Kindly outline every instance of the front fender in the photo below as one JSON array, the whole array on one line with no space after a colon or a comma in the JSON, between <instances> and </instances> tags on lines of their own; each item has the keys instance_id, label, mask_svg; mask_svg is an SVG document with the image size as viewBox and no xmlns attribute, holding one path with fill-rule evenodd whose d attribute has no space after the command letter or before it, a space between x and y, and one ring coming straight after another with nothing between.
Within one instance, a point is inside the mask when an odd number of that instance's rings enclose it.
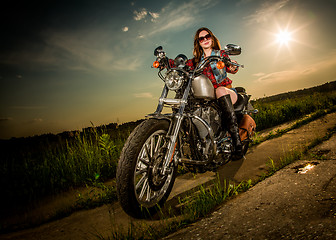
<instances>
[{"instance_id":1,"label":"front fender","mask_svg":"<svg viewBox=\"0 0 336 240\"><path fill-rule=\"evenodd\" d=\"M160 119L158 120L164 119L170 121L171 124L174 115L172 114L160 114L152 113L154 114L150 114L146 115L146 119Z\"/></svg>"}]
</instances>

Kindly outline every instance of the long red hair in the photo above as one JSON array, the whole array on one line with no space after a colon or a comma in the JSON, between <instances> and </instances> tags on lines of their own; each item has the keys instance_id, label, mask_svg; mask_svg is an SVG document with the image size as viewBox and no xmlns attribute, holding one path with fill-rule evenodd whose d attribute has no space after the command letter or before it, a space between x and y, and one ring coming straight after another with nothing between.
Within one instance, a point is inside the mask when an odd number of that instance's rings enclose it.
<instances>
[{"instance_id":1,"label":"long red hair","mask_svg":"<svg viewBox=\"0 0 336 240\"><path fill-rule=\"evenodd\" d=\"M204 27L202 27L197 30L194 37L194 48L193 52L195 64L199 63L204 52L199 42L199 36L200 32L204 30L208 32L211 35L212 39L212 49L219 50L221 49L220 43L218 39L216 37L208 28Z\"/></svg>"}]
</instances>

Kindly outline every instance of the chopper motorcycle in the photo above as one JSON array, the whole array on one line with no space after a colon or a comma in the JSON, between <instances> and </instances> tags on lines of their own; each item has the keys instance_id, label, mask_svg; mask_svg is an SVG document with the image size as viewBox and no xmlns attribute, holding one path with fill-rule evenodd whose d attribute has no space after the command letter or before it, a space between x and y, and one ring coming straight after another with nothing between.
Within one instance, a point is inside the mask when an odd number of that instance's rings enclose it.
<instances>
[{"instance_id":1,"label":"chopper motorcycle","mask_svg":"<svg viewBox=\"0 0 336 240\"><path fill-rule=\"evenodd\" d=\"M133 131L128 138L123 148L118 165L116 179L118 199L124 211L129 215L136 218L143 218L153 215L166 201L172 189L177 173L177 167L181 164L190 171L195 172L215 171L219 167L234 159L234 149L230 135L221 120L222 113L216 99L214 88L209 78L202 74L203 69L209 64L216 63L218 68L223 68L231 64L240 67L244 66L230 61L227 57L215 56L206 57L192 69L185 65L187 57L180 53L174 60L174 66L170 66L169 60L161 46L154 50L156 59L153 66L159 69L158 76L165 82L156 111L146 116L146 120L142 121ZM237 87L238 99L234 106L235 112L238 120L240 137L243 145L243 153L246 154L256 126L250 115L257 112L249 101L250 97L242 87ZM227 44L224 51L229 55L238 55L242 52L239 46L232 44ZM168 92L175 92L175 98L168 98ZM170 113L163 113L163 108L171 108Z\"/></svg>"}]
</instances>

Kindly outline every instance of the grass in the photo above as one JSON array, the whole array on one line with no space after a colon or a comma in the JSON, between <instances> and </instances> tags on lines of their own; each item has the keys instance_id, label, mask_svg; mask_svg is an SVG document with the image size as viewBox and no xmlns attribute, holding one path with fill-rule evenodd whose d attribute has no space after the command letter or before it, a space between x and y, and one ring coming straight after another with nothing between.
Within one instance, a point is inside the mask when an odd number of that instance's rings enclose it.
<instances>
[{"instance_id":1,"label":"grass","mask_svg":"<svg viewBox=\"0 0 336 240\"><path fill-rule=\"evenodd\" d=\"M116 193L116 189L114 184L108 185L98 182L100 183L94 183L86 186L88 191L83 192L77 194L76 201L73 205L68 206L62 209L57 209L54 214L50 214L50 218L47 220L50 221L60 219L65 217L76 211L84 209L91 209L105 204L109 204L117 199ZM29 226L31 227L41 224L38 222Z\"/></svg>"},{"instance_id":2,"label":"grass","mask_svg":"<svg viewBox=\"0 0 336 240\"><path fill-rule=\"evenodd\" d=\"M19 209L33 208L38 205L39 199L49 195L55 195L63 191L81 186L89 186L96 190L87 194L78 196L75 204L64 209L60 209L54 214L50 216L50 219L56 219L67 215L79 209L96 207L108 203L116 201L116 191L114 186L104 186L104 181L115 178L117 162L123 143L120 139L112 139L106 130L98 131L94 128L84 131L78 132L74 135L72 140L67 140L64 144L60 144L56 147L52 146L47 142L35 152L28 151L19 153L22 155L15 154L6 159L2 159L0 174L1 178L5 180L1 182L2 193L4 197L1 206L1 217L8 216ZM1 231L5 224L3 222L0 227Z\"/></svg>"},{"instance_id":3,"label":"grass","mask_svg":"<svg viewBox=\"0 0 336 240\"><path fill-rule=\"evenodd\" d=\"M45 150L40 152L38 156L32 156L29 152L22 155L19 161L14 160L6 162L5 168L2 168L1 176L6 176L8 184L4 189L7 196L11 199L18 197L24 197L25 199L32 200L48 194L53 194L74 187L105 180L115 177L115 172L118 156L116 149L116 145L107 134L94 132L93 134L85 133L76 135L74 141L70 142L67 141L65 146L61 146L53 149L46 147Z\"/></svg>"},{"instance_id":4,"label":"grass","mask_svg":"<svg viewBox=\"0 0 336 240\"><path fill-rule=\"evenodd\" d=\"M108 186L103 183L95 183L89 188L92 189L88 192L83 194L79 193L77 199L76 204L76 208L79 209L88 209L103 205L104 204L108 204L115 201L117 199L116 192L116 188L113 183L113 185ZM94 188L91 187L94 186Z\"/></svg>"},{"instance_id":5,"label":"grass","mask_svg":"<svg viewBox=\"0 0 336 240\"><path fill-rule=\"evenodd\" d=\"M294 129L296 129L315 120L324 116L328 114L332 113L336 111L336 106L334 106L328 109L319 110L313 113L312 113L307 117L303 119L297 121L292 125L284 129L279 129L275 131L270 131L267 136L262 137L261 138L257 132L253 138L253 140L250 145L250 146L254 146L259 144L265 141L282 136L284 134Z\"/></svg>"},{"instance_id":6,"label":"grass","mask_svg":"<svg viewBox=\"0 0 336 240\"><path fill-rule=\"evenodd\" d=\"M182 215L186 215L189 220L187 221L194 221L200 218L205 216L215 208L215 207L224 202L231 197L236 195L240 192L245 191L250 188L252 183L250 180L242 182L236 185L225 180L222 184L218 177L209 188L202 185L199 188L198 193L194 197L181 200L181 203L184 203L184 206L182 210Z\"/></svg>"},{"instance_id":7,"label":"grass","mask_svg":"<svg viewBox=\"0 0 336 240\"><path fill-rule=\"evenodd\" d=\"M180 200L180 204L182 206L178 215L174 215L174 213L161 212L160 217L160 221L153 225L149 225L145 223L139 223L139 224L131 222L128 228L124 229L116 224L112 224L113 226L111 234L109 237L104 237L100 234L95 234L96 239L158 239L184 227L207 215L216 207L231 198L237 195L241 192L245 191L251 187L251 181L246 181L236 185L232 183L224 181L225 182L221 183L218 176L217 178L209 188L204 185L199 186L197 191L190 195Z\"/></svg>"},{"instance_id":8,"label":"grass","mask_svg":"<svg viewBox=\"0 0 336 240\"><path fill-rule=\"evenodd\" d=\"M279 125L286 122L298 119L305 115L324 109L328 109L333 108L336 104L336 90L328 93L319 93L317 92L311 95L300 97L293 99L289 99L278 101L264 102L262 98L259 102L258 100L253 103L253 106L259 110L259 113L254 117L257 124L258 131L259 131Z\"/></svg>"}]
</instances>

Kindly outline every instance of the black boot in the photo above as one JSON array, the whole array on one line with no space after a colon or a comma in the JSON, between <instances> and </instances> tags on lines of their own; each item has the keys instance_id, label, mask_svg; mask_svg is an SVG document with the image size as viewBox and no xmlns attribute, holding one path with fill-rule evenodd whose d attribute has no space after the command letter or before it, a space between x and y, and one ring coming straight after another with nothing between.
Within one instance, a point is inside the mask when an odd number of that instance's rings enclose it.
<instances>
[{"instance_id":1,"label":"black boot","mask_svg":"<svg viewBox=\"0 0 336 240\"><path fill-rule=\"evenodd\" d=\"M227 128L231 136L234 148L234 156L233 160L238 160L242 158L243 156L242 148L242 144L239 135L239 130L236 115L234 111L233 105L229 94L218 98L218 102L223 114L222 115L222 125Z\"/></svg>"}]
</instances>

